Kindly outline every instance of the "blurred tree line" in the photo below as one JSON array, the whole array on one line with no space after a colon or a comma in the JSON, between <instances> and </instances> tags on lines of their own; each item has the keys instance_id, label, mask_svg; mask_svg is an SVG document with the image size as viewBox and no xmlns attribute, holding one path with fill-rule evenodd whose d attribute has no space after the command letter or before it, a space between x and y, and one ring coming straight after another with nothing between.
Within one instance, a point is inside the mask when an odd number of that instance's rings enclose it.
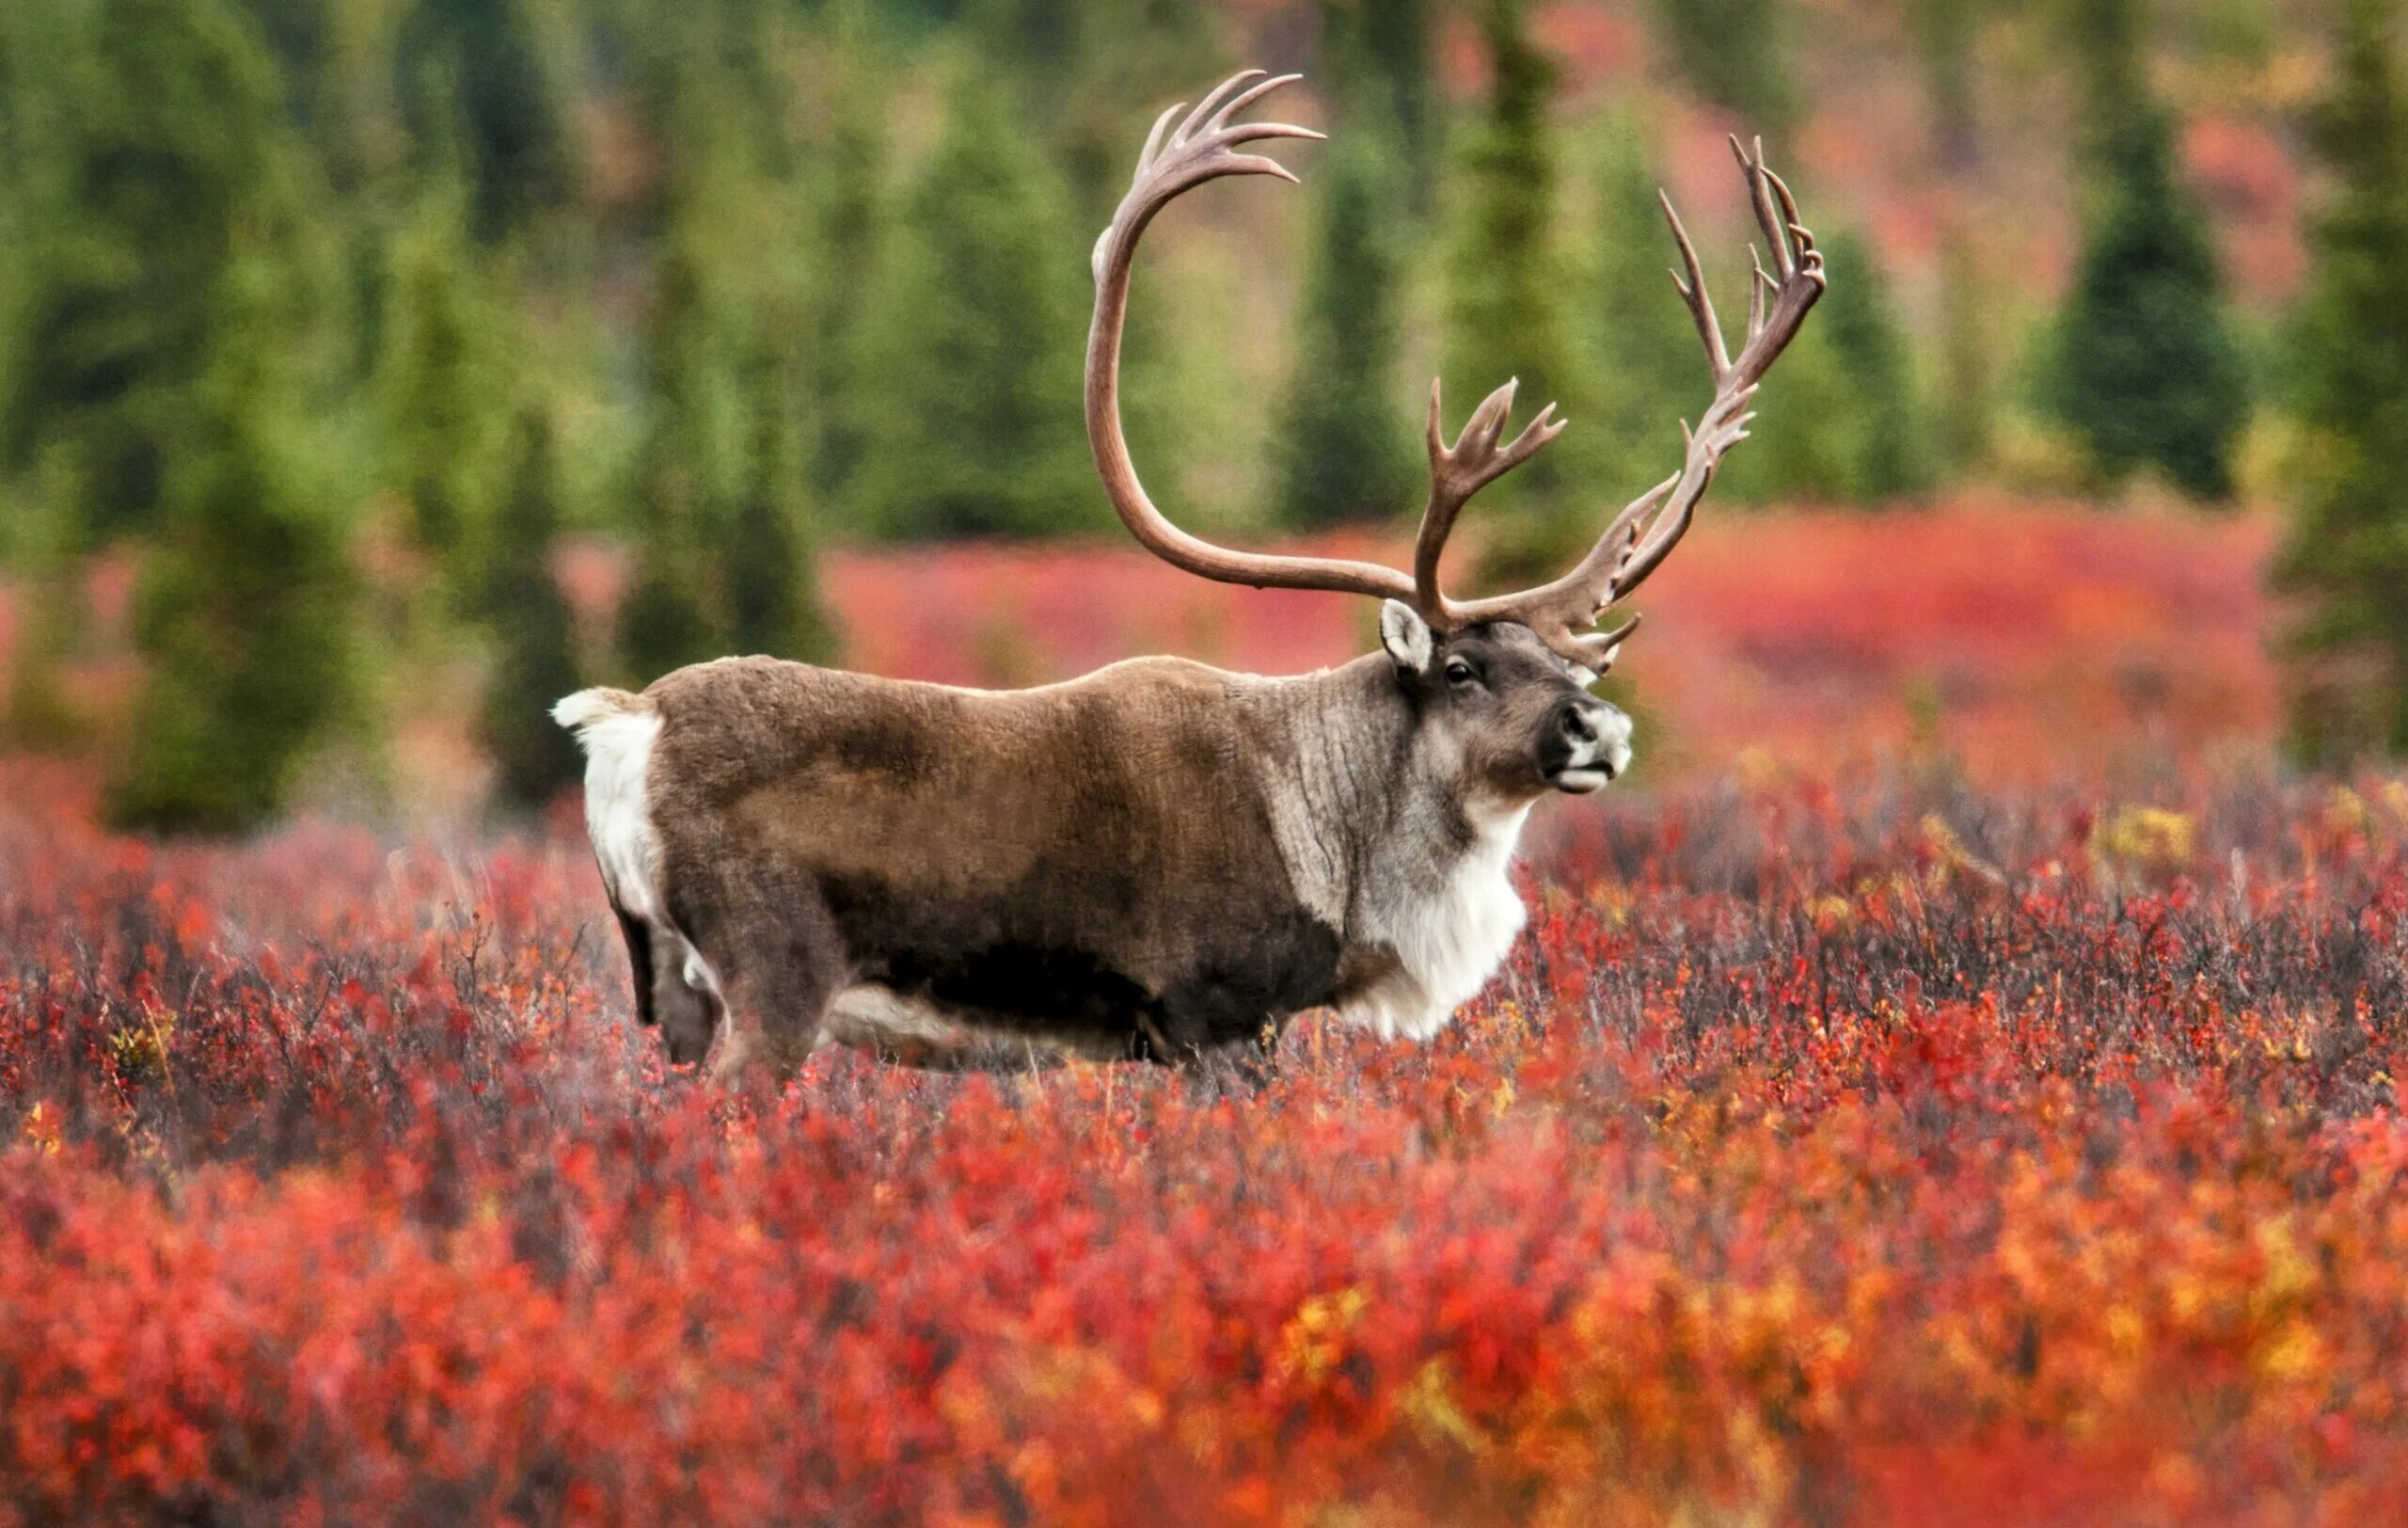
<instances>
[{"instance_id":1,"label":"blurred tree line","mask_svg":"<svg viewBox=\"0 0 2408 1528\"><path fill-rule=\"evenodd\" d=\"M332 738L370 755L402 676L463 662L482 676L481 733L510 799L541 802L577 769L544 708L580 681L632 681L731 650L826 658L835 649L810 570L818 541L1103 531L1079 421L1088 245L1116 200L1150 114L1230 64L1232 16L1170 0L13 0L0 15L0 544L40 592L8 688L12 727L71 724L52 664L81 639L58 570L97 547L138 547L146 692L112 798L126 820L214 830L258 820ZM1703 361L1668 282L1654 119L1622 103L1571 110L1525 0L1292 0L1247 24L1311 71L1335 142L1297 156L1308 188L1292 211L1251 206L1244 249L1158 247L1129 334L1128 398L1137 450L1194 521L1253 533L1400 516L1419 500L1421 387L1439 361L1450 426L1497 381L1519 375L1526 410L1552 397L1582 426L1492 494L1490 556L1500 567L1553 560L1678 457L1677 418L1705 401ZM1875 251L1815 190L1802 152L1794 0L1657 0L1640 8L1685 89L1767 135L1825 237L1832 293L1765 396L1757 440L1735 457L1720 496L1893 504L1998 468L2002 419L2051 422L2096 484L2147 471L2210 501L2231 493L2237 442L2271 371L2323 438L2377 440L2400 366L2266 367L2226 314L2203 215L2175 167L2171 114L2151 87L2140 0L1900 0L1947 162L1971 175L1984 152L1978 58L1999 26L2041 26L2079 66L2084 245L2062 314L2019 361L1970 257L1980 230L1950 223L1936 326L1908 329ZM2349 190L2321 231L2305 352L2356 354L2373 312L2396 328L2397 106L2373 63L2384 0L2347 0L2355 31L2329 149ZM2343 590L2330 631L2408 664L2408 639L2377 590L2396 563L2398 501L2372 450L2314 501L2320 533L2289 564L2300 586ZM1294 298L1276 332L1286 381L1259 406L1231 359L1233 294L1255 281L1262 229L1291 216L1301 239ZM582 630L555 563L569 529L627 545L632 567L608 632ZM1450 25L1477 40L1484 66L1471 93L1440 90L1437 40ZM1743 300L1732 247L1712 250L1729 317Z\"/></svg>"}]
</instances>

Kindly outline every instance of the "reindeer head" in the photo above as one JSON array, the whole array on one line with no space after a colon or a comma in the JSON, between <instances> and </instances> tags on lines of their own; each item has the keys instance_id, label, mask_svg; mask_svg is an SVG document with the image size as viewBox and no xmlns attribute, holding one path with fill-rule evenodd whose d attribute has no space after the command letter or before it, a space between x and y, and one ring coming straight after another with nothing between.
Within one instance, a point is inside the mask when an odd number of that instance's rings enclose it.
<instances>
[{"instance_id":1,"label":"reindeer head","mask_svg":"<svg viewBox=\"0 0 2408 1528\"><path fill-rule=\"evenodd\" d=\"M1595 676L1550 650L1529 627L1513 622L1485 623L1439 633L1409 604L1390 599L1381 607L1381 636L1416 722L1416 747L1427 765L1454 782L1463 794L1507 806L1517 806L1550 790L1583 795L1600 788L1628 768L1630 724L1625 713L1588 693Z\"/></svg>"},{"instance_id":2,"label":"reindeer head","mask_svg":"<svg viewBox=\"0 0 2408 1528\"><path fill-rule=\"evenodd\" d=\"M1439 564L1460 511L1476 491L1531 455L1564 428L1551 403L1509 440L1504 436L1516 388L1510 380L1482 401L1451 445L1443 438L1439 389L1434 381L1425 432L1432 476L1411 572L1353 560L1246 552L1211 544L1172 525L1149 499L1131 460L1119 421L1117 370L1132 264L1138 237L1154 215L1183 191L1221 176L1259 174L1295 180L1283 165L1236 146L1271 137L1321 138L1319 132L1285 123L1233 120L1240 112L1299 76L1264 77L1251 70L1224 82L1173 127L1175 105L1153 124L1130 189L1092 254L1098 291L1087 355L1085 406L1091 447L1116 512L1143 546L1175 565L1219 581L1360 594L1383 598L1382 639L1427 725L1449 729L1480 784L1587 792L1619 772L1628 759L1628 719L1587 695L1585 687L1609 668L1639 618L1595 629L1662 562L1683 535L1725 452L1746 436L1755 389L1825 289L1824 263L1786 186L1754 152L1731 140L1773 264L1755 262L1745 344L1730 355L1693 247L1668 199L1662 202L1684 267L1673 279L1696 323L1710 368L1714 395L1694 429L1684 422L1684 466L1631 502L1608 523L1591 551L1558 581L1517 593L1459 602L1443 592Z\"/></svg>"}]
</instances>

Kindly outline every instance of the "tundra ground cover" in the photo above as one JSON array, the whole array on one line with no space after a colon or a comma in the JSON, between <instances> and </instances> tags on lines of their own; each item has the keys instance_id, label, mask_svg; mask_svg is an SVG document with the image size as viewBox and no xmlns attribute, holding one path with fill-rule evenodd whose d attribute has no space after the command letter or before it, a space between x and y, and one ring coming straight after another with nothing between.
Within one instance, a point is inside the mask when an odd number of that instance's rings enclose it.
<instances>
[{"instance_id":1,"label":"tundra ground cover","mask_svg":"<svg viewBox=\"0 0 2408 1528\"><path fill-rule=\"evenodd\" d=\"M443 843L302 824L247 848L166 848L103 836L67 771L6 765L0 800L0 1521L1428 1522L2395 1520L2408 1504L2408 1140L2393 1085L2408 1057L2408 787L2168 776L2112 798L2088 786L1972 788L1946 772L1671 788L1560 810L1529 874L1533 926L1503 979L1439 1043L1415 1050L1302 1024L1266 1089L1127 1068L962 1080L824 1058L774 1106L714 1105L634 1033L583 846L572 832Z\"/></svg>"}]
</instances>

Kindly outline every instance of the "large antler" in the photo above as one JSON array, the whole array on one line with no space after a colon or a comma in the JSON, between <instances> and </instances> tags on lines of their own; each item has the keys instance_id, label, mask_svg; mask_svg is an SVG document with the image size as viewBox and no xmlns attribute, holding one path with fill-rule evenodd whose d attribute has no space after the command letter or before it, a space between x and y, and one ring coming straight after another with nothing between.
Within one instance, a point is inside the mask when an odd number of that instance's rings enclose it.
<instances>
[{"instance_id":1,"label":"large antler","mask_svg":"<svg viewBox=\"0 0 2408 1528\"><path fill-rule=\"evenodd\" d=\"M1132 262L1139 234L1158 211L1186 189L1225 175L1267 174L1295 180L1284 167L1263 156L1231 151L1240 143L1265 137L1323 137L1309 129L1271 122L1231 122L1234 114L1296 79L1247 71L1222 84L1170 131L1177 105L1156 120L1130 189L1093 252L1098 294L1087 357L1086 410L1091 446L1115 509L1140 543L1175 565L1221 581L1361 594L1406 600L1441 631L1503 619L1529 625L1561 658L1604 673L1637 618L1605 633L1588 630L1653 572L1684 533L1724 454L1746 435L1753 391L1825 288L1824 263L1785 184L1766 167L1760 142L1753 154L1732 141L1774 261L1769 274L1754 255L1747 343L1731 358L1693 247L1668 198L1662 202L1687 272L1673 275L1707 351L1715 392L1695 429L1683 425L1687 448L1683 469L1627 506L1573 571L1539 588L1460 604L1446 597L1439 583L1439 561L1462 508L1477 490L1528 458L1564 428L1548 406L1509 442L1500 444L1517 385L1510 381L1484 399L1450 447L1442 439L1439 391L1434 382L1427 431L1433 483L1417 538L1413 574L1357 561L1244 552L1207 542L1173 526L1148 498L1131 463L1117 411L1118 362Z\"/></svg>"},{"instance_id":2,"label":"large antler","mask_svg":"<svg viewBox=\"0 0 2408 1528\"><path fill-rule=\"evenodd\" d=\"M1129 190L1093 250L1093 268L1098 289L1086 359L1085 409L1091 448L1109 497L1123 522L1141 544L1173 565L1216 581L1263 587L1315 589L1411 599L1413 581L1396 569L1355 561L1244 552L1209 543L1171 524L1149 498L1131 461L1118 410L1118 366L1132 262L1142 230L1163 207L1187 189L1223 176L1262 174L1294 182L1292 173L1266 156L1232 151L1242 142L1271 137L1322 138L1318 131L1276 122L1231 122L1233 115L1300 77L1292 74L1265 79L1259 71L1245 71L1222 83L1171 131L1181 105L1171 106L1154 123Z\"/></svg>"}]
</instances>

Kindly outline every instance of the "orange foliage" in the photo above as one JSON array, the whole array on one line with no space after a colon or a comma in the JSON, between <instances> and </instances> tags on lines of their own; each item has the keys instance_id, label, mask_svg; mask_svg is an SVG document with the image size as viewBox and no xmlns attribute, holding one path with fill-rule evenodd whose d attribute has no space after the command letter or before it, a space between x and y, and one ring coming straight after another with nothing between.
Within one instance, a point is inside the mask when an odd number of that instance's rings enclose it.
<instances>
[{"instance_id":1,"label":"orange foliage","mask_svg":"<svg viewBox=\"0 0 2408 1528\"><path fill-rule=\"evenodd\" d=\"M2408 1040L2408 788L2165 780L2147 800L2055 787L1973 793L1947 772L1627 795L1565 808L1529 883L1533 928L1497 985L1427 1049L1300 1025L1267 1087L1127 1067L960 1080L823 1058L772 1107L715 1105L633 1027L587 856L565 815L541 838L436 845L306 824L241 849L150 845L101 834L75 772L2 765L0 811L0 1522L253 1520L1434 1523L1752 1521L2396 1520L2408 1506L2408 1141L2394 1096ZM1665 611L1716 587L1708 548ZM2004 595L2037 600L2033 573L1997 559ZM2076 590L2044 606L2117 630ZM1881 627L1837 612L1831 642ZM2025 650L2001 610L1996 650Z\"/></svg>"}]
</instances>

